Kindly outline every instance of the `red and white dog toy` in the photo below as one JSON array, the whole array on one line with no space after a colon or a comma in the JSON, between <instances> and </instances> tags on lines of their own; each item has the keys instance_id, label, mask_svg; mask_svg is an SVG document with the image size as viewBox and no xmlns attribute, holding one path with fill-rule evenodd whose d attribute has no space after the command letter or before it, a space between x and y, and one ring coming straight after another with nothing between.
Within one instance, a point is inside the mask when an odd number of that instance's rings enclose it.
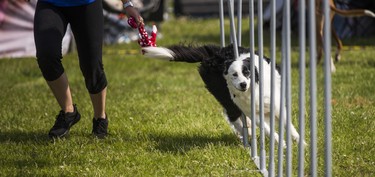
<instances>
[{"instance_id":1,"label":"red and white dog toy","mask_svg":"<svg viewBox=\"0 0 375 177\"><path fill-rule=\"evenodd\" d=\"M141 47L156 47L157 27L154 24L152 29L151 36L150 38L148 35L148 34L145 29L143 25L138 26L134 17L129 17L128 19L128 23L133 29L137 29L138 27L139 35L140 38L139 38L138 42Z\"/></svg>"}]
</instances>

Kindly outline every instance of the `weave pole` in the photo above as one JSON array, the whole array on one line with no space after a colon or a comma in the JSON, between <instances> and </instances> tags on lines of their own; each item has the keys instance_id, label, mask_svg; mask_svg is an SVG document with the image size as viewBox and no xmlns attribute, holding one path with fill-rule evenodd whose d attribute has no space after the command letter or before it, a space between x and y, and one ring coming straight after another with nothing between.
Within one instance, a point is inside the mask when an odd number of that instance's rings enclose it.
<instances>
[{"instance_id":1,"label":"weave pole","mask_svg":"<svg viewBox=\"0 0 375 177\"><path fill-rule=\"evenodd\" d=\"M279 123L279 136L278 155L278 176L284 176L283 173L283 163L284 157L283 153L284 153L283 148L284 134L284 124L282 120L280 118ZM280 102L280 112L279 116L281 117L284 113L284 111L287 111L284 109L285 101L285 79L283 76L281 79L281 86L280 90L281 95ZM281 65L281 75L285 75L285 62L282 62ZM282 50L284 50L284 44L282 47ZM285 57L283 53L282 59L283 58ZM283 38L281 39L284 39L284 35Z\"/></svg>"},{"instance_id":2,"label":"weave pole","mask_svg":"<svg viewBox=\"0 0 375 177\"><path fill-rule=\"evenodd\" d=\"M271 0L271 21L270 30L271 42L270 46L271 62L271 101L270 99L271 105L273 105L275 105L275 78L276 72L275 74L276 68L276 0ZM270 116L270 136L269 157L269 162L268 169L269 175L270 177L274 177L275 175L275 140L272 135L274 135L275 131L275 113L274 108L273 106L271 107Z\"/></svg>"},{"instance_id":3,"label":"weave pole","mask_svg":"<svg viewBox=\"0 0 375 177\"><path fill-rule=\"evenodd\" d=\"M305 40L306 32L306 5L305 1L299 1L299 36L299 117L299 127L300 141L298 147L299 151L298 152L298 177L304 177L304 168L305 154L303 141L305 137L305 83L306 85L305 80L306 80L305 75L306 71L305 70L306 61L305 63L306 56L305 58L306 50L306 38Z\"/></svg>"},{"instance_id":4,"label":"weave pole","mask_svg":"<svg viewBox=\"0 0 375 177\"><path fill-rule=\"evenodd\" d=\"M255 58L255 34L254 13L255 15L254 8L254 0L249 0L249 32L250 40L249 38L250 44L250 56L251 58ZM251 83L250 81L251 86L250 90L251 94L250 93L251 99L250 103L251 117L250 116L251 122L255 122L256 122L255 113L256 109L255 104L255 64L253 60L252 59L250 63L251 77ZM257 150L256 129L256 125L257 124L253 123L251 125L252 136L251 137L251 156L256 165L259 166L259 158L257 154Z\"/></svg>"},{"instance_id":5,"label":"weave pole","mask_svg":"<svg viewBox=\"0 0 375 177\"><path fill-rule=\"evenodd\" d=\"M230 34L232 41L233 46L234 54L235 59L237 59L239 55L238 51L238 47L236 31L234 19L234 14L233 9L234 11L233 5L234 0L227 0L228 4L229 15L230 21Z\"/></svg>"},{"instance_id":6,"label":"weave pole","mask_svg":"<svg viewBox=\"0 0 375 177\"><path fill-rule=\"evenodd\" d=\"M241 33L242 27L242 0L238 0L237 5L237 32L238 36L237 43L238 41L238 46L241 46L242 44L242 31Z\"/></svg>"},{"instance_id":7,"label":"weave pole","mask_svg":"<svg viewBox=\"0 0 375 177\"><path fill-rule=\"evenodd\" d=\"M331 66L331 28L330 9L328 1L323 1L324 19L324 51L325 55L324 64L324 73L325 77L324 82L325 87L324 92L324 98L325 112L324 119L325 129L324 134L325 139L324 143L325 155L325 177L331 177L332 175L332 139L332 135L331 104Z\"/></svg>"},{"instance_id":8,"label":"weave pole","mask_svg":"<svg viewBox=\"0 0 375 177\"><path fill-rule=\"evenodd\" d=\"M223 1L225 0L219 0L219 10L220 26L220 35L221 47L225 47L225 38L224 23L224 3Z\"/></svg>"},{"instance_id":9,"label":"weave pole","mask_svg":"<svg viewBox=\"0 0 375 177\"><path fill-rule=\"evenodd\" d=\"M317 123L316 119L317 115L317 99L316 97L317 89L316 82L317 84L316 77L316 56L317 58L316 52L317 54L316 45L316 27L315 29L316 24L315 11L316 10L315 5L315 0L310 0L309 3L309 11L308 9L309 17L309 26L311 27L309 31L309 35L310 59L310 173L311 177L317 177Z\"/></svg>"},{"instance_id":10,"label":"weave pole","mask_svg":"<svg viewBox=\"0 0 375 177\"><path fill-rule=\"evenodd\" d=\"M259 66L259 96L259 120L260 140L260 169L262 173L266 173L266 160L265 143L264 122L264 79L263 52L263 0L258 0L258 30L258 46ZM250 100L253 101L255 100Z\"/></svg>"},{"instance_id":11,"label":"weave pole","mask_svg":"<svg viewBox=\"0 0 375 177\"><path fill-rule=\"evenodd\" d=\"M281 76L285 78L286 82L285 81L286 87L286 94L285 92L286 98L286 146L287 144L286 153L286 176L289 177L292 175L292 148L291 131L292 117L291 113L292 99L291 94L292 96L291 87L292 82L291 73L291 23L290 6L287 4L290 4L290 0L284 0L285 5L284 6L284 12L283 19L284 17L283 31L282 33L285 37L283 43L285 46L283 52L284 54L285 52L285 58L282 58L282 62L284 62L285 70L285 75ZM283 127L278 127L281 128Z\"/></svg>"}]
</instances>

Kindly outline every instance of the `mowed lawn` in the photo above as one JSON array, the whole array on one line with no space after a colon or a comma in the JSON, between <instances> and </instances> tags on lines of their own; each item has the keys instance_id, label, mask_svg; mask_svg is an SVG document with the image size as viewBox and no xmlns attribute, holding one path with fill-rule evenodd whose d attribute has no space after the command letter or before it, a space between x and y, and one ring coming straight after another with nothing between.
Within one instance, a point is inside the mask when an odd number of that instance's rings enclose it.
<instances>
[{"instance_id":1,"label":"mowed lawn","mask_svg":"<svg viewBox=\"0 0 375 177\"><path fill-rule=\"evenodd\" d=\"M233 133L221 114L222 109L213 96L208 93L197 71L197 64L177 63L166 62L143 57L140 53L137 43L127 45L105 46L103 58L108 81L107 113L110 121L108 138L100 141L90 135L92 127L92 107L79 68L76 53L64 56L63 63L69 78L74 100L82 116L81 121L71 129L70 137L55 141L50 141L47 135L59 110L58 106L40 73L35 58L13 59L0 59L0 103L0 176L260 176L247 151ZM337 72L332 75L332 80L333 176L375 176L375 88L375 45L374 38L343 40L344 46L362 46L346 48L342 55L342 61L336 64ZM190 44L219 44L219 19L197 19L181 18L167 21L161 24L162 38L158 40L158 46L165 46L182 42ZM318 155L319 167L318 176L324 176L324 130L323 85L324 79L321 64L317 70L318 81ZM293 122L298 128L298 46L293 39ZM305 174L309 175L309 149L306 149ZM307 106L306 121L307 141L309 141L309 110ZM244 46L248 46L248 29L245 25L243 41ZM268 54L268 31L265 31L265 53ZM293 170L297 170L296 156L294 156ZM294 155L297 154L297 146L293 145Z\"/></svg>"}]
</instances>

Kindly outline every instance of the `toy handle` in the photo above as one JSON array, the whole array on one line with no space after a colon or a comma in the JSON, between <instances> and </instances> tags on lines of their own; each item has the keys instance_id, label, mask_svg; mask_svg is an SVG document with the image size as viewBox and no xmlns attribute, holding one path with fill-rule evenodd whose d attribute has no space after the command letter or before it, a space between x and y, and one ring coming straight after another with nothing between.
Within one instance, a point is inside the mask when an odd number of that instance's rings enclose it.
<instances>
[{"instance_id":1,"label":"toy handle","mask_svg":"<svg viewBox=\"0 0 375 177\"><path fill-rule=\"evenodd\" d=\"M138 41L139 45L142 47L156 47L157 28L154 24L153 27L153 31L152 29L151 37L149 37L143 25L138 26L134 17L129 17L128 19L128 23L133 29L137 29L138 28L140 38Z\"/></svg>"}]
</instances>

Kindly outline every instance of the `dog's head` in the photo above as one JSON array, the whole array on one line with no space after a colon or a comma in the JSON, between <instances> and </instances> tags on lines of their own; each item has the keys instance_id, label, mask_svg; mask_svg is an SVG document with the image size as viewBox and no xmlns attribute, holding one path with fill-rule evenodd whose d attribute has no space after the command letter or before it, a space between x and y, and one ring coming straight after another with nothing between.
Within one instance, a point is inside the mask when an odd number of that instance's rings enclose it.
<instances>
[{"instance_id":1,"label":"dog's head","mask_svg":"<svg viewBox=\"0 0 375 177\"><path fill-rule=\"evenodd\" d=\"M248 90L250 86L251 75L250 64L250 58L245 58L247 59L232 60L225 62L224 77L227 81L228 84L230 84L238 90L243 92ZM255 69L255 81L258 82L258 72L256 68Z\"/></svg>"}]
</instances>

